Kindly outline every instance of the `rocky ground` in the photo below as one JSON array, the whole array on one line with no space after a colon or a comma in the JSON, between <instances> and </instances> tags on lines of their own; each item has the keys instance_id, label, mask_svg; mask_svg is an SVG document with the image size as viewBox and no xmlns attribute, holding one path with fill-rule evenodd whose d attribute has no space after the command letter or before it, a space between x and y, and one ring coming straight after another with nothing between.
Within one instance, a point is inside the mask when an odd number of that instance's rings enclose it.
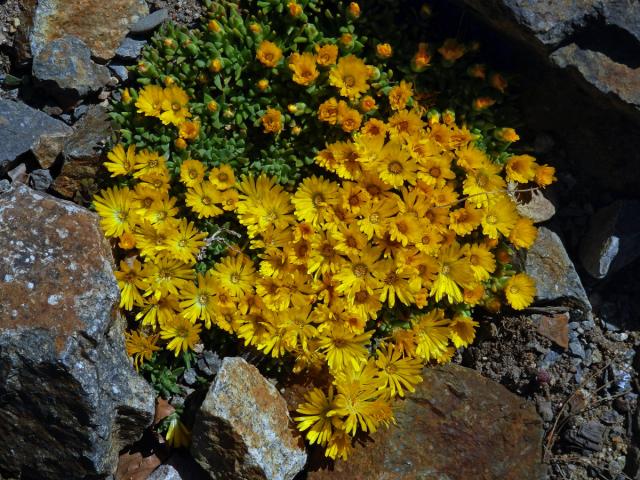
<instances>
[{"instance_id":1,"label":"rocky ground","mask_svg":"<svg viewBox=\"0 0 640 480\"><path fill-rule=\"evenodd\" d=\"M429 370L420 390L397 415L400 427L363 442L350 464L325 465L311 451L308 468L296 478L430 478L434 469L455 478L640 479L640 410L638 406L640 355L640 269L640 207L636 197L639 181L637 138L640 131L640 81L630 55L640 43L640 8L623 0L578 10L542 3L523 8L521 2L457 0L464 10L440 1L459 31L482 39L490 60L512 72L521 115L527 121L517 129L530 152L558 169L559 182L529 207L539 213L543 227L536 246L522 263L542 286L536 306L516 315L484 316L476 344L457 355L454 366ZM78 477L104 478L117 467L114 479L211 479L212 464L222 464L235 475L291 479L305 462L299 443L287 429L287 408L275 388L240 358L222 360L214 352L201 350L195 365L179 375L180 392L168 399L174 407L185 407L194 420L195 459L185 451L169 449L148 427L172 413L167 401L158 401L121 354L122 325L103 315L116 307L108 258L94 219L64 199L86 206L96 189L105 146L111 140L107 102L128 81L128 70L151 32L168 17L187 25L202 15L201 1L189 0L117 0L118 8L93 0L69 3L39 0L71 21L62 25L77 39L48 38L53 26L34 18L35 1L0 0L0 244L8 261L0 265L0 414L11 421L0 422L0 434L21 448L0 449L0 478L62 478L71 470ZM259 448L264 439L246 434L252 422L268 425L278 447L266 452ZM90 299L75 287L82 282L102 285ZM297 402L295 389L281 390L291 407ZM43 226L36 236L29 226L36 217ZM55 457L65 458L64 471L52 467ZM81 267L62 287L57 279ZM45 319L37 314L45 305L54 313ZM73 414L84 419L75 431ZM124 22L108 15L117 10ZM239 384L251 387L234 393ZM78 17L74 4L86 14ZM48 404L70 408L47 409Z\"/></svg>"}]
</instances>

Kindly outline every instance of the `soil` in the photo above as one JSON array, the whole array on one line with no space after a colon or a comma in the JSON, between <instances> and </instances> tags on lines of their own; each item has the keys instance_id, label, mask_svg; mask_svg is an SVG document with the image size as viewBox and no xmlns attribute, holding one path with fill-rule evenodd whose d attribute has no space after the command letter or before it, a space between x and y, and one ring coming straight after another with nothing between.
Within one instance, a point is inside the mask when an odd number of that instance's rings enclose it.
<instances>
[{"instance_id":1,"label":"soil","mask_svg":"<svg viewBox=\"0 0 640 480\"><path fill-rule=\"evenodd\" d=\"M162 8L168 9L170 18L177 23L183 25L191 25L197 21L205 11L204 3L200 0L148 0L147 2L151 11L152 11Z\"/></svg>"}]
</instances>

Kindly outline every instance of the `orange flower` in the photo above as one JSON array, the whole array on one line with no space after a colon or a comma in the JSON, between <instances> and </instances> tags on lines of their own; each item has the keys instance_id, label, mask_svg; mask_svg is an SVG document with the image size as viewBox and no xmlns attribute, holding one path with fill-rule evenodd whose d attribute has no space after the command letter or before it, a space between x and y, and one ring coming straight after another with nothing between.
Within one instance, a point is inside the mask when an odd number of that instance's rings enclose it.
<instances>
[{"instance_id":1,"label":"orange flower","mask_svg":"<svg viewBox=\"0 0 640 480\"><path fill-rule=\"evenodd\" d=\"M430 64L431 60L431 56L429 52L427 43L419 43L418 48L418 52L414 56L412 60L412 65L413 69L419 72L424 70Z\"/></svg>"},{"instance_id":2,"label":"orange flower","mask_svg":"<svg viewBox=\"0 0 640 480\"><path fill-rule=\"evenodd\" d=\"M307 86L313 83L319 75L316 65L316 61L314 55L308 52L302 54L296 53L291 54L289 58L289 67L293 72L293 81L301 85Z\"/></svg>"},{"instance_id":3,"label":"orange flower","mask_svg":"<svg viewBox=\"0 0 640 480\"><path fill-rule=\"evenodd\" d=\"M378 44L376 47L376 52L379 57L384 59L388 58L392 56L393 52L391 45L388 43L381 43L383 44Z\"/></svg>"},{"instance_id":4,"label":"orange flower","mask_svg":"<svg viewBox=\"0 0 640 480\"><path fill-rule=\"evenodd\" d=\"M270 41L265 40L260 43L257 51L256 58L264 65L268 67L274 67L278 64L282 57L282 50L274 43Z\"/></svg>"},{"instance_id":5,"label":"orange flower","mask_svg":"<svg viewBox=\"0 0 640 480\"><path fill-rule=\"evenodd\" d=\"M377 107L375 99L369 95L367 95L361 100L360 105L361 110L366 113L376 108Z\"/></svg>"},{"instance_id":6,"label":"orange flower","mask_svg":"<svg viewBox=\"0 0 640 480\"><path fill-rule=\"evenodd\" d=\"M438 51L446 61L454 62L463 56L465 52L465 46L457 41L456 39L450 38L446 39L442 46L438 50Z\"/></svg>"},{"instance_id":7,"label":"orange flower","mask_svg":"<svg viewBox=\"0 0 640 480\"><path fill-rule=\"evenodd\" d=\"M265 133L279 133L282 129L282 116L281 112L277 110L272 108L268 108L265 114L261 118L261 120Z\"/></svg>"},{"instance_id":8,"label":"orange flower","mask_svg":"<svg viewBox=\"0 0 640 480\"><path fill-rule=\"evenodd\" d=\"M338 101L334 98L330 98L324 102L319 106L318 115L319 120L334 125L336 124L338 115Z\"/></svg>"},{"instance_id":9,"label":"orange flower","mask_svg":"<svg viewBox=\"0 0 640 480\"><path fill-rule=\"evenodd\" d=\"M479 97L474 100L472 105L474 109L474 110L481 111L486 109L490 107L496 103L496 100L490 97Z\"/></svg>"},{"instance_id":10,"label":"orange flower","mask_svg":"<svg viewBox=\"0 0 640 480\"><path fill-rule=\"evenodd\" d=\"M508 83L504 77L500 74L499 73L495 73L490 76L490 78L489 82L491 86L502 93L504 93L507 87L508 87Z\"/></svg>"},{"instance_id":11,"label":"orange flower","mask_svg":"<svg viewBox=\"0 0 640 480\"><path fill-rule=\"evenodd\" d=\"M293 1L288 3L289 14L293 17L297 17L301 15L303 11L301 6L295 2L294 3Z\"/></svg>"},{"instance_id":12,"label":"orange flower","mask_svg":"<svg viewBox=\"0 0 640 480\"><path fill-rule=\"evenodd\" d=\"M327 66L335 64L337 60L338 53L338 46L331 44L321 45L315 45L316 57L317 63L322 66Z\"/></svg>"},{"instance_id":13,"label":"orange flower","mask_svg":"<svg viewBox=\"0 0 640 480\"><path fill-rule=\"evenodd\" d=\"M348 133L358 130L361 124L362 117L358 111L354 109L349 108L345 101L340 101L338 106L337 119L337 123L341 126L342 130Z\"/></svg>"},{"instance_id":14,"label":"orange flower","mask_svg":"<svg viewBox=\"0 0 640 480\"><path fill-rule=\"evenodd\" d=\"M348 7L348 12L353 18L357 18L361 15L361 10L359 4L356 2L351 2Z\"/></svg>"}]
</instances>

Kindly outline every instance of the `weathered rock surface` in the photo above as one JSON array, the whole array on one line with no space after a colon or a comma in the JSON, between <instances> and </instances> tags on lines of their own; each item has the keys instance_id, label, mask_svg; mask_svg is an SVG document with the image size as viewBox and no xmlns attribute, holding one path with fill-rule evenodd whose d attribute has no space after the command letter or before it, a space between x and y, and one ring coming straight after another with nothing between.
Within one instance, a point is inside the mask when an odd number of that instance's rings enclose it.
<instances>
[{"instance_id":1,"label":"weathered rock surface","mask_svg":"<svg viewBox=\"0 0 640 480\"><path fill-rule=\"evenodd\" d=\"M100 91L110 81L110 74L107 67L94 63L91 59L91 52L85 43L76 37L69 35L51 41L44 46L34 58L32 71L34 76L45 87L54 88L51 92L57 99L67 102L83 97L90 93Z\"/></svg>"},{"instance_id":2,"label":"weathered rock surface","mask_svg":"<svg viewBox=\"0 0 640 480\"><path fill-rule=\"evenodd\" d=\"M32 108L23 103L0 99L0 174L12 167L13 163L17 157L31 150L39 150L42 142L46 142L48 137L63 139L71 135L72 129L62 122L53 118L38 110ZM62 142L48 149L47 159L55 159L62 149Z\"/></svg>"},{"instance_id":3,"label":"weathered rock surface","mask_svg":"<svg viewBox=\"0 0 640 480\"><path fill-rule=\"evenodd\" d=\"M162 465L155 470L154 470L147 480L184 480L180 475L178 471L173 467L169 465Z\"/></svg>"},{"instance_id":4,"label":"weathered rock surface","mask_svg":"<svg viewBox=\"0 0 640 480\"><path fill-rule=\"evenodd\" d=\"M155 396L151 388L133 369L124 351L122 321L116 313L119 292L113 274L110 248L100 231L97 216L78 206L18 185L0 195L0 242L3 252L0 264L0 413L0 436L10 440L0 445L0 474L12 478L62 480L105 477L115 470L119 449L136 440L153 419Z\"/></svg>"},{"instance_id":5,"label":"weathered rock surface","mask_svg":"<svg viewBox=\"0 0 640 480\"><path fill-rule=\"evenodd\" d=\"M618 201L595 213L591 220L589 228L581 243L580 250L580 256L582 264L589 274L595 278L603 278L610 272L615 272L628 265L640 257L640 201Z\"/></svg>"},{"instance_id":6,"label":"weathered rock surface","mask_svg":"<svg viewBox=\"0 0 640 480\"><path fill-rule=\"evenodd\" d=\"M94 57L103 60L109 60L114 56L116 50L126 35L130 27L148 14L148 6L144 0L76 0L72 1L62 0L40 0L37 7L30 39L32 53L34 57L39 54L46 44L51 41L67 35L75 36L82 40L90 49Z\"/></svg>"},{"instance_id":7,"label":"weathered rock surface","mask_svg":"<svg viewBox=\"0 0 640 480\"><path fill-rule=\"evenodd\" d=\"M535 223L540 223L549 220L555 215L556 211L555 206L539 191L532 191L530 198L526 201L522 200L517 203L517 210L519 214L530 219Z\"/></svg>"},{"instance_id":8,"label":"weathered rock surface","mask_svg":"<svg viewBox=\"0 0 640 480\"><path fill-rule=\"evenodd\" d=\"M535 298L544 302L551 302L559 300L570 300L585 312L591 311L591 306L585 290L572 262L567 253L561 240L557 234L544 227L539 227L537 238L533 246L527 251L525 270L536 282L537 293Z\"/></svg>"},{"instance_id":9,"label":"weathered rock surface","mask_svg":"<svg viewBox=\"0 0 640 480\"><path fill-rule=\"evenodd\" d=\"M153 30L159 26L167 20L168 20L169 16L168 10L163 8L156 11L142 18L137 22L131 26L130 31L133 33L145 33Z\"/></svg>"},{"instance_id":10,"label":"weathered rock surface","mask_svg":"<svg viewBox=\"0 0 640 480\"><path fill-rule=\"evenodd\" d=\"M127 37L123 41L116 51L116 55L122 59L131 60L135 60L140 54L143 48L147 42L142 40L137 40Z\"/></svg>"},{"instance_id":11,"label":"weathered rock surface","mask_svg":"<svg viewBox=\"0 0 640 480\"><path fill-rule=\"evenodd\" d=\"M104 160L102 149L112 132L110 119L105 108L101 106L92 106L81 118L75 127L73 134L69 137L63 148L64 163L60 173L56 178L53 184L53 190L61 196L75 200L79 203L89 198L97 189L95 182L98 171Z\"/></svg>"},{"instance_id":12,"label":"weathered rock surface","mask_svg":"<svg viewBox=\"0 0 640 480\"><path fill-rule=\"evenodd\" d=\"M475 479L480 480L526 479L533 480L544 478L544 468L540 461L542 446L542 423L533 405L473 370L454 365L424 369L424 380L395 413L398 425L387 430L380 430L368 441L358 444L347 462L337 461L332 469L311 471L308 480L340 479L361 480Z\"/></svg>"},{"instance_id":13,"label":"weathered rock surface","mask_svg":"<svg viewBox=\"0 0 640 480\"><path fill-rule=\"evenodd\" d=\"M626 0L592 0L570 1L490 0L458 0L476 12L487 22L501 31L505 32L529 45L562 68L573 67L584 82L603 94L614 96L619 106L628 107L640 118L640 66L638 62L640 49L640 3Z\"/></svg>"},{"instance_id":14,"label":"weathered rock surface","mask_svg":"<svg viewBox=\"0 0 640 480\"><path fill-rule=\"evenodd\" d=\"M293 479L302 469L307 461L302 438L294 433L294 429L290 423L286 403L274 386L261 376L257 369L241 358L229 357L224 359L221 367L195 419L192 435L191 453L199 464L209 473L212 479L246 480L261 479L278 480Z\"/></svg>"}]
</instances>

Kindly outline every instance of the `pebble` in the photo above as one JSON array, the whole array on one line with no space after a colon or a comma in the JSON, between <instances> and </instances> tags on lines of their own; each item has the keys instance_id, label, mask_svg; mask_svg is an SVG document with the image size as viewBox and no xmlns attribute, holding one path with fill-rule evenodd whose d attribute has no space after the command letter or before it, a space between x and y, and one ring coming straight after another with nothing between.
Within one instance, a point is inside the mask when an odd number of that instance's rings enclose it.
<instances>
[{"instance_id":1,"label":"pebble","mask_svg":"<svg viewBox=\"0 0 640 480\"><path fill-rule=\"evenodd\" d=\"M619 422L622 418L622 416L614 410L606 410L600 417L600 421L606 425L613 425Z\"/></svg>"},{"instance_id":2,"label":"pebble","mask_svg":"<svg viewBox=\"0 0 640 480\"><path fill-rule=\"evenodd\" d=\"M551 350L549 350L545 355L541 363L542 368L543 367L548 367L554 364L561 356L558 352Z\"/></svg>"},{"instance_id":3,"label":"pebble","mask_svg":"<svg viewBox=\"0 0 640 480\"><path fill-rule=\"evenodd\" d=\"M123 83L127 81L129 76L129 72L126 66L117 64L112 64L110 65L109 66L110 70L114 73L119 80Z\"/></svg>"},{"instance_id":4,"label":"pebble","mask_svg":"<svg viewBox=\"0 0 640 480\"><path fill-rule=\"evenodd\" d=\"M32 188L36 190L42 191L46 191L50 186L53 180L50 172L46 169L38 169L31 172L30 175L29 183Z\"/></svg>"},{"instance_id":5,"label":"pebble","mask_svg":"<svg viewBox=\"0 0 640 480\"><path fill-rule=\"evenodd\" d=\"M190 369L185 370L183 374L183 380L187 385L191 386L195 384L197 380L197 376L196 371L192 368L188 368Z\"/></svg>"},{"instance_id":6,"label":"pebble","mask_svg":"<svg viewBox=\"0 0 640 480\"><path fill-rule=\"evenodd\" d=\"M586 358L585 357L585 351L583 346L579 341L575 340L575 341L570 342L569 347L571 354L582 359Z\"/></svg>"},{"instance_id":7,"label":"pebble","mask_svg":"<svg viewBox=\"0 0 640 480\"><path fill-rule=\"evenodd\" d=\"M116 51L116 56L126 60L134 60L139 57L143 48L147 42L143 40L136 40L128 37L124 39L124 40Z\"/></svg>"},{"instance_id":8,"label":"pebble","mask_svg":"<svg viewBox=\"0 0 640 480\"><path fill-rule=\"evenodd\" d=\"M166 9L160 9L156 11L141 19L130 28L130 33L145 33L153 30L166 21L169 17L168 10Z\"/></svg>"},{"instance_id":9,"label":"pebble","mask_svg":"<svg viewBox=\"0 0 640 480\"><path fill-rule=\"evenodd\" d=\"M8 180L4 179L0 180L0 194L9 191L11 188L11 184Z\"/></svg>"},{"instance_id":10,"label":"pebble","mask_svg":"<svg viewBox=\"0 0 640 480\"><path fill-rule=\"evenodd\" d=\"M539 413L544 422L550 422L553 420L554 416L552 404L550 401L540 401L537 405Z\"/></svg>"}]
</instances>

